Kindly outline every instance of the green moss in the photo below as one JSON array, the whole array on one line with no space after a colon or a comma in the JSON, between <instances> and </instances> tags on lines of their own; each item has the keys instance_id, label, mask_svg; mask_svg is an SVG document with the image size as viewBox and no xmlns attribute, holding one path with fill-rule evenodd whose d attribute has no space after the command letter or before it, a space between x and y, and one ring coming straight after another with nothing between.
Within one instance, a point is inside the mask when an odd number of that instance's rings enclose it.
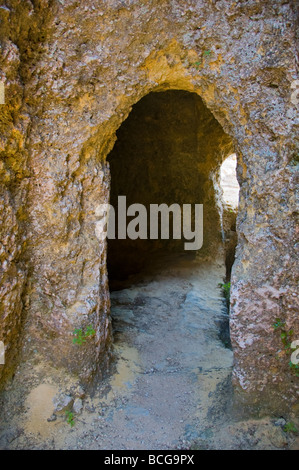
<instances>
[{"instance_id":1,"label":"green moss","mask_svg":"<svg viewBox=\"0 0 299 470\"><path fill-rule=\"evenodd\" d=\"M290 163L291 166L295 166L299 165L299 153L297 154L295 154L291 160Z\"/></svg>"}]
</instances>

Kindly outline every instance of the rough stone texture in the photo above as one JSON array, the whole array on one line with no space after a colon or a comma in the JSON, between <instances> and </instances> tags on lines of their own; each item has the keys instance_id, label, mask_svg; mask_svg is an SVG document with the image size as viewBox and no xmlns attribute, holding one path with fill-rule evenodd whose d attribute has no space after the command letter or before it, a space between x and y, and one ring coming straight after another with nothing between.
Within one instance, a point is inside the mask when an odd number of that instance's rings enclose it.
<instances>
[{"instance_id":1,"label":"rough stone texture","mask_svg":"<svg viewBox=\"0 0 299 470\"><path fill-rule=\"evenodd\" d=\"M66 410L70 408L74 401L74 400L71 396L61 393L59 394L54 396L53 400L54 412L61 412Z\"/></svg>"},{"instance_id":2,"label":"rough stone texture","mask_svg":"<svg viewBox=\"0 0 299 470\"><path fill-rule=\"evenodd\" d=\"M27 202L28 185L30 173L27 166L28 156L27 136L29 135L32 112L30 105L31 98L26 93L24 84L31 78L33 64L37 61L42 49L42 45L46 38L43 32L43 28L50 20L51 15L48 9L48 2L36 1L34 8L30 1L19 1L13 0L0 7L0 79L5 85L5 105L0 105L0 269L0 339L5 343L5 353L6 367L0 366L0 378L11 376L19 354L20 344L19 340L22 329L22 313L26 307L26 279L30 265L26 260L28 217L30 207Z\"/></svg>"},{"instance_id":3,"label":"rough stone texture","mask_svg":"<svg viewBox=\"0 0 299 470\"><path fill-rule=\"evenodd\" d=\"M177 89L197 93L232 140L238 157L238 172L241 189L237 228L239 240L232 276L231 333L235 359L234 378L236 389L250 402L267 403L279 410L284 399L286 406L295 406L298 387L288 365L289 357L284 353L278 332L273 331L272 325L276 318L282 319L298 338L298 300L296 292L296 203L295 189L298 122L298 109L291 99L291 84L298 76L298 55L295 50L297 15L294 2L244 0L237 2L222 0L148 1L120 0L94 1L61 0L56 2L6 1L7 7L1 8L2 30L1 76L6 84L9 105L1 106L1 239L6 240L1 251L1 335L9 346L20 331L22 305L26 298L25 352L29 353L34 348L45 357L88 380L97 368L108 357L111 338L105 245L99 243L95 235L96 205L108 201L110 180L106 157L114 145L116 132L129 113L133 105L150 92ZM81 348L73 349L72 331L91 324L97 333ZM5 368L9 368L14 362L15 347ZM24 235L28 244L22 245Z\"/></svg>"},{"instance_id":4,"label":"rough stone texture","mask_svg":"<svg viewBox=\"0 0 299 470\"><path fill-rule=\"evenodd\" d=\"M83 406L82 400L80 398L76 398L74 401L73 407L73 411L78 414L80 414L82 412Z\"/></svg>"}]
</instances>

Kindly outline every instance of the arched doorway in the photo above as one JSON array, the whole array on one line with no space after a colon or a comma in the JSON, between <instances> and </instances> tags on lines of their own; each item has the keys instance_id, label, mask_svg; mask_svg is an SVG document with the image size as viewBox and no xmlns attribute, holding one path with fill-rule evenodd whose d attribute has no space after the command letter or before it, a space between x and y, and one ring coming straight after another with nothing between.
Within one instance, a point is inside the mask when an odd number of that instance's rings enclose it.
<instances>
[{"instance_id":1,"label":"arched doorway","mask_svg":"<svg viewBox=\"0 0 299 470\"><path fill-rule=\"evenodd\" d=\"M203 243L200 250L188 249L193 255L206 256L213 256L221 240L221 225L218 196L214 190L213 175L217 173L224 158L232 152L232 143L230 137L225 134L222 128L197 94L179 90L170 90L163 92L154 92L147 95L136 104L127 119L117 131L117 140L107 159L110 164L111 178L111 194L110 203L115 209L116 231L115 240L108 240L108 268L110 284L137 272L150 263L154 255L172 252L184 252L186 239L182 230L180 239L174 232L175 226L173 220L174 212L170 210L169 231L169 239L161 239L161 216L159 220L159 238L152 239L150 231L150 206L164 204L169 207L175 204L180 206L182 215L185 205L190 205L192 212L192 223L189 231L195 233L195 205L203 204ZM133 204L141 204L146 208L147 220L147 232L133 240L123 236L118 240L118 212L124 212L124 206L118 207L119 196L126 196L126 209ZM127 217L128 225L133 217Z\"/></svg>"}]
</instances>

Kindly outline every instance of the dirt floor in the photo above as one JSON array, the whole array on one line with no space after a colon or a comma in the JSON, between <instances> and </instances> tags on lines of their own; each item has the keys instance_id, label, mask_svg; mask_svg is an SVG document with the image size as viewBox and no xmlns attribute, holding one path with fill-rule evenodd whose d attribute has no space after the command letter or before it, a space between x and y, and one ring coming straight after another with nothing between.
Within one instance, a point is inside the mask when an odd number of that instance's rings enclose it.
<instances>
[{"instance_id":1,"label":"dirt floor","mask_svg":"<svg viewBox=\"0 0 299 470\"><path fill-rule=\"evenodd\" d=\"M0 449L103 449L107 450L138 449L158 450L169 449L299 449L298 435L294 432L285 432L286 419L280 416L255 420L240 421L232 411L233 391L231 385L233 354L230 348L228 329L228 313L219 283L223 282L225 269L221 254L214 260L198 261L189 253L156 261L147 272L130 280L111 293L111 310L113 319L115 356L110 375L100 383L94 395L90 397L77 385L60 373L39 362L23 364L2 398Z\"/></svg>"}]
</instances>

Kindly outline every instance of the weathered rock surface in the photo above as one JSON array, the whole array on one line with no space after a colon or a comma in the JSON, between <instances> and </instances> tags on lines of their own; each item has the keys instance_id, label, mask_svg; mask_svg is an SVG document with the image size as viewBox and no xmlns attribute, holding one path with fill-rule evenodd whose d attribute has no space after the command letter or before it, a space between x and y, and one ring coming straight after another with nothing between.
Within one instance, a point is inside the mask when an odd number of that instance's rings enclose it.
<instances>
[{"instance_id":1,"label":"weathered rock surface","mask_svg":"<svg viewBox=\"0 0 299 470\"><path fill-rule=\"evenodd\" d=\"M73 411L77 414L80 414L82 411L83 407L83 403L81 399L80 398L76 398L74 401L73 407Z\"/></svg>"},{"instance_id":2,"label":"weathered rock surface","mask_svg":"<svg viewBox=\"0 0 299 470\"><path fill-rule=\"evenodd\" d=\"M74 400L71 396L64 393L60 393L56 395L53 398L54 412L61 412L66 410L69 409Z\"/></svg>"},{"instance_id":3,"label":"weathered rock surface","mask_svg":"<svg viewBox=\"0 0 299 470\"><path fill-rule=\"evenodd\" d=\"M238 175L241 188L237 226L238 246L232 276L231 334L234 352L234 383L242 396L254 403L265 402L276 408L295 405L298 394L297 380L289 366L289 356L272 325L278 317L297 340L299 333L298 318L296 220L298 208L295 191L298 165L298 106L291 98L293 82L298 78L298 53L296 49L296 2L243 0L235 3L226 0L146 1L94 1L23 1L9 0L1 10L1 43L0 76L6 87L6 105L0 105L1 144L0 155L1 273L0 338L7 346L7 364L0 368L1 376L10 375L17 360L21 333L24 339L23 357L29 357L35 350L49 360L88 381L99 367L105 369L109 356L111 333L105 244L99 242L95 234L97 205L109 200L110 176L106 158L113 147L117 131L135 103L151 92L177 90L197 93L231 140L238 157ZM96 333L80 348L72 342L74 328L84 329L91 324Z\"/></svg>"}]
</instances>

